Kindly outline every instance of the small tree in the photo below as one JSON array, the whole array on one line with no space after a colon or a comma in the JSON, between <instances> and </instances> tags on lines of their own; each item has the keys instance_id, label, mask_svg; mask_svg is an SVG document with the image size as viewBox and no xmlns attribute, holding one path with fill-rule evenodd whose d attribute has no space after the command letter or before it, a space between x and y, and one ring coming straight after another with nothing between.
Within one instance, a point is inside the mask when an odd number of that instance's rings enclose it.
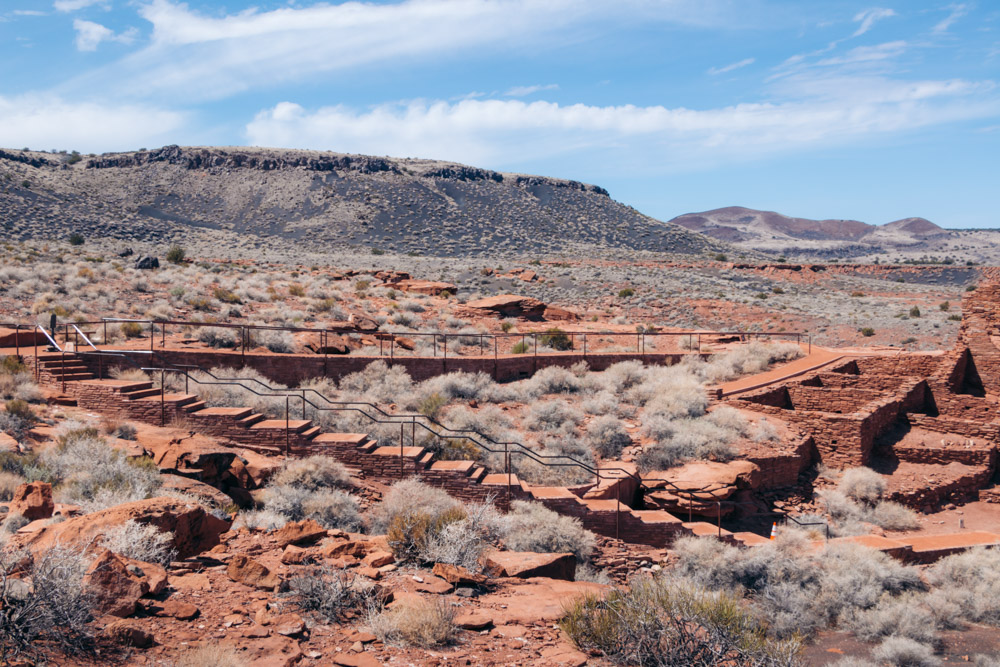
<instances>
[{"instance_id":1,"label":"small tree","mask_svg":"<svg viewBox=\"0 0 1000 667\"><path fill-rule=\"evenodd\" d=\"M73 246L79 246L83 244L85 240L81 234L75 232L69 235L68 240L69 244Z\"/></svg>"},{"instance_id":2,"label":"small tree","mask_svg":"<svg viewBox=\"0 0 1000 667\"><path fill-rule=\"evenodd\" d=\"M166 260L174 264L180 264L186 259L186 251L180 246L175 244L169 248L166 254Z\"/></svg>"}]
</instances>

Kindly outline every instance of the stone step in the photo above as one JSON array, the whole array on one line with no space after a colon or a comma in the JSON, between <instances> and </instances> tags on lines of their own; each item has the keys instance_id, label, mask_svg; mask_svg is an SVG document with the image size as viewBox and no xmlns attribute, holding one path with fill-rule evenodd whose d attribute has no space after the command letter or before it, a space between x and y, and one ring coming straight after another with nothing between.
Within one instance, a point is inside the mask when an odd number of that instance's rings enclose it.
<instances>
[{"instance_id":1,"label":"stone step","mask_svg":"<svg viewBox=\"0 0 1000 667\"><path fill-rule=\"evenodd\" d=\"M237 421L237 424L242 427L248 429L257 424L265 420L265 415L258 413L253 413Z\"/></svg>"},{"instance_id":2,"label":"stone step","mask_svg":"<svg viewBox=\"0 0 1000 667\"><path fill-rule=\"evenodd\" d=\"M199 411L205 409L207 405L205 401L198 400L184 406L185 411L189 413L194 413Z\"/></svg>"},{"instance_id":3,"label":"stone step","mask_svg":"<svg viewBox=\"0 0 1000 667\"><path fill-rule=\"evenodd\" d=\"M141 402L158 403L162 402L166 404L181 406L186 406L195 400L196 396L188 394L171 393L163 394L157 390L156 394L144 397L136 400Z\"/></svg>"},{"instance_id":4,"label":"stone step","mask_svg":"<svg viewBox=\"0 0 1000 667\"><path fill-rule=\"evenodd\" d=\"M419 463L426 468L428 466L434 461L435 457L434 452L428 451L419 459Z\"/></svg>"},{"instance_id":5,"label":"stone step","mask_svg":"<svg viewBox=\"0 0 1000 667\"><path fill-rule=\"evenodd\" d=\"M349 444L359 446L366 442L369 438L367 434L348 433L320 433L312 441L316 443L341 444Z\"/></svg>"},{"instance_id":6,"label":"stone step","mask_svg":"<svg viewBox=\"0 0 1000 667\"><path fill-rule=\"evenodd\" d=\"M452 471L464 473L468 475L476 466L475 462L471 461L436 461L430 465L430 470L437 471Z\"/></svg>"},{"instance_id":7,"label":"stone step","mask_svg":"<svg viewBox=\"0 0 1000 667\"><path fill-rule=\"evenodd\" d=\"M767 537L762 536L755 533L747 532L737 532L733 534L734 539L746 546L759 546L767 543L771 540Z\"/></svg>"},{"instance_id":8,"label":"stone step","mask_svg":"<svg viewBox=\"0 0 1000 667\"><path fill-rule=\"evenodd\" d=\"M84 363L78 360L70 360L68 358L65 362L59 361L50 361L39 363L40 368L49 372L56 372L64 369L69 370L89 370L89 367Z\"/></svg>"},{"instance_id":9,"label":"stone step","mask_svg":"<svg viewBox=\"0 0 1000 667\"><path fill-rule=\"evenodd\" d=\"M234 420L244 419L252 414L252 410L248 408L218 407L209 407L190 414L193 416L201 418L214 417L228 417Z\"/></svg>"},{"instance_id":10,"label":"stone step","mask_svg":"<svg viewBox=\"0 0 1000 667\"><path fill-rule=\"evenodd\" d=\"M300 433L301 437L311 440L321 433L322 430L320 426L314 426Z\"/></svg>"},{"instance_id":11,"label":"stone step","mask_svg":"<svg viewBox=\"0 0 1000 667\"><path fill-rule=\"evenodd\" d=\"M137 400L152 396L158 396L162 393L160 389L151 388L132 392L122 392L122 395L131 400Z\"/></svg>"},{"instance_id":12,"label":"stone step","mask_svg":"<svg viewBox=\"0 0 1000 667\"><path fill-rule=\"evenodd\" d=\"M508 483L508 475L504 473L490 473L485 475L479 482L484 485L501 486L506 487ZM511 474L509 477L511 487L517 487L521 485L521 483L516 474Z\"/></svg>"},{"instance_id":13,"label":"stone step","mask_svg":"<svg viewBox=\"0 0 1000 667\"><path fill-rule=\"evenodd\" d=\"M365 453L372 453L379 448L377 441L373 440L367 440L367 441L359 445L358 448L361 451Z\"/></svg>"},{"instance_id":14,"label":"stone step","mask_svg":"<svg viewBox=\"0 0 1000 667\"><path fill-rule=\"evenodd\" d=\"M94 374L87 372L80 372L78 373L69 372L65 373L54 373L52 374L55 380L71 382L89 380L91 380L95 378Z\"/></svg>"},{"instance_id":15,"label":"stone step","mask_svg":"<svg viewBox=\"0 0 1000 667\"><path fill-rule=\"evenodd\" d=\"M487 472L485 468L481 466L476 466L469 474L469 478L476 482L480 482L486 476Z\"/></svg>"},{"instance_id":16,"label":"stone step","mask_svg":"<svg viewBox=\"0 0 1000 667\"><path fill-rule=\"evenodd\" d=\"M68 407L73 407L77 406L77 399L69 396L61 395L58 396L50 397L47 403Z\"/></svg>"},{"instance_id":17,"label":"stone step","mask_svg":"<svg viewBox=\"0 0 1000 667\"><path fill-rule=\"evenodd\" d=\"M380 456L397 457L401 457L407 459L418 459L423 456L426 450L422 447L416 446L410 446L401 448L397 446L381 446L370 453Z\"/></svg>"},{"instance_id":18,"label":"stone step","mask_svg":"<svg viewBox=\"0 0 1000 667\"><path fill-rule=\"evenodd\" d=\"M694 536L714 536L718 537L720 534L720 528L716 525L704 522L682 522L683 527L689 529ZM721 529L721 536L728 537L732 536L731 532L725 529Z\"/></svg>"},{"instance_id":19,"label":"stone step","mask_svg":"<svg viewBox=\"0 0 1000 667\"><path fill-rule=\"evenodd\" d=\"M311 420L296 420L274 419L264 419L249 426L250 430L254 431L263 430L278 430L282 431L287 430L294 433L299 433L312 427L313 423Z\"/></svg>"}]
</instances>

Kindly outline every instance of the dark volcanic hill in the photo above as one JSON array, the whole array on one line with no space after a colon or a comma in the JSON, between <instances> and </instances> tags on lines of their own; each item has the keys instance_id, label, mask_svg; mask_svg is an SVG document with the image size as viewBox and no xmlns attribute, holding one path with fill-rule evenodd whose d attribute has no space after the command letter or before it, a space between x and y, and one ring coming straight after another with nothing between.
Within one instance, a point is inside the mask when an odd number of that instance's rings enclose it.
<instances>
[{"instance_id":1,"label":"dark volcanic hill","mask_svg":"<svg viewBox=\"0 0 1000 667\"><path fill-rule=\"evenodd\" d=\"M791 217L770 211L762 211L740 207L726 207L705 212L686 214L673 218L670 222L694 231L750 249L797 254L819 254L848 255L900 249L912 250L950 238L954 233L944 229L923 218L907 218L879 226L853 220L815 220Z\"/></svg>"},{"instance_id":2,"label":"dark volcanic hill","mask_svg":"<svg viewBox=\"0 0 1000 667\"><path fill-rule=\"evenodd\" d=\"M292 240L309 250L358 247L447 256L564 251L584 246L686 253L728 251L725 243L654 219L613 200L603 188L571 181L498 172L437 161L348 155L309 151L248 148L168 148L79 159L66 155L8 150L0 151L0 222L10 238L63 238L75 230L87 236L150 241L180 240L193 228L216 231L212 238L259 239L261 244L274 237Z\"/></svg>"}]
</instances>

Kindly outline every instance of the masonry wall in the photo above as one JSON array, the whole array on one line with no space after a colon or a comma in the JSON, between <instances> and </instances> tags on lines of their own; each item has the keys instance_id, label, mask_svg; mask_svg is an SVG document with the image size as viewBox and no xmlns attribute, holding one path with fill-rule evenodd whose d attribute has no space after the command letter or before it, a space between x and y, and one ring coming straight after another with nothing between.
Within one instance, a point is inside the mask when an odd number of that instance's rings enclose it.
<instances>
[{"instance_id":1,"label":"masonry wall","mask_svg":"<svg viewBox=\"0 0 1000 667\"><path fill-rule=\"evenodd\" d=\"M622 361L638 360L647 364L670 365L678 363L686 354L619 353L609 354L558 353L537 356L529 355L501 355L497 357L411 357L327 356L291 354L282 355L220 350L203 351L156 350L157 356L168 363L177 365L190 364L209 369L215 367L252 368L271 380L289 386L293 386L308 378L327 377L337 380L351 373L361 371L371 363L380 360L391 366L401 366L418 382L453 371L486 373L498 381L508 381L529 377L538 370L550 366L569 367L584 360L592 370L600 371ZM80 355L94 373L98 372L98 358ZM135 353L133 361L145 366L151 365L149 355ZM119 361L116 365L127 366L127 362Z\"/></svg>"}]
</instances>

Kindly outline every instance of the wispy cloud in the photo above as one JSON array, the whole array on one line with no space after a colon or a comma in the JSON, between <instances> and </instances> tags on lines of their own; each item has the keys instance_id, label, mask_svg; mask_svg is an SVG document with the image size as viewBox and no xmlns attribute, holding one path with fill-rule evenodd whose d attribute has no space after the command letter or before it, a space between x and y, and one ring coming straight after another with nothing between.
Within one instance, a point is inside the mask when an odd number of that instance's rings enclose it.
<instances>
[{"instance_id":1,"label":"wispy cloud","mask_svg":"<svg viewBox=\"0 0 1000 667\"><path fill-rule=\"evenodd\" d=\"M755 62L755 58L750 57L730 64L722 67L713 67L706 71L711 75L716 75L725 73L751 65Z\"/></svg>"},{"instance_id":2,"label":"wispy cloud","mask_svg":"<svg viewBox=\"0 0 1000 667\"><path fill-rule=\"evenodd\" d=\"M148 47L102 70L84 75L66 95L107 85L116 94L139 96L160 94L168 98L182 92L190 100L217 99L256 87L307 79L318 74L423 59L430 59L472 48L484 53L492 49L508 52L529 44L549 49L575 39L582 27L604 22L622 26L660 21L676 24L702 24L735 20L718 9L724 0L673 0L661 4L647 0L620 0L613 4L602 0L405 0L390 3L356 2L286 7L269 11L253 9L234 14L206 15L173 0L151 0L139 6L139 14L152 25L152 40Z\"/></svg>"},{"instance_id":3,"label":"wispy cloud","mask_svg":"<svg viewBox=\"0 0 1000 667\"><path fill-rule=\"evenodd\" d=\"M559 88L558 84L549 84L545 85L515 86L502 93L504 96L511 97L524 97L541 91L556 90Z\"/></svg>"},{"instance_id":4,"label":"wispy cloud","mask_svg":"<svg viewBox=\"0 0 1000 667\"><path fill-rule=\"evenodd\" d=\"M746 104L703 110L657 106L622 106L562 105L545 101L527 102L516 100L415 101L380 105L364 111L340 105L310 111L290 101L260 112L246 128L247 139L254 145L309 147L351 152L399 155L417 155L500 167L576 152L592 155L616 151L656 168L680 168L693 159L718 162L730 159L756 159L763 155L975 118L990 117L1000 113L1000 99L990 87L962 81L897 82L879 78L828 79L815 90L809 90L809 81L786 85L798 95L786 102Z\"/></svg>"},{"instance_id":5,"label":"wispy cloud","mask_svg":"<svg viewBox=\"0 0 1000 667\"><path fill-rule=\"evenodd\" d=\"M121 33L116 33L112 30L100 24L87 20L77 19L72 23L77 33L75 41L76 46L79 51L95 51L100 44L105 41L111 41L126 44L133 43L138 32L135 28L131 28Z\"/></svg>"},{"instance_id":6,"label":"wispy cloud","mask_svg":"<svg viewBox=\"0 0 1000 667\"><path fill-rule=\"evenodd\" d=\"M906 41L893 41L871 46L855 47L843 55L820 60L817 64L822 66L845 65L874 62L886 60L900 56L906 51L908 45Z\"/></svg>"},{"instance_id":7,"label":"wispy cloud","mask_svg":"<svg viewBox=\"0 0 1000 667\"><path fill-rule=\"evenodd\" d=\"M873 8L862 11L856 14L853 20L860 23L858 29L854 32L852 36L856 37L864 34L870 30L877 21L898 15L894 10L887 8Z\"/></svg>"},{"instance_id":8,"label":"wispy cloud","mask_svg":"<svg viewBox=\"0 0 1000 667\"><path fill-rule=\"evenodd\" d=\"M47 16L47 12L36 10L27 10L20 9L16 10L12 10L12 14L18 16L23 16L38 17Z\"/></svg>"},{"instance_id":9,"label":"wispy cloud","mask_svg":"<svg viewBox=\"0 0 1000 667\"><path fill-rule=\"evenodd\" d=\"M28 146L36 148L62 147L89 152L132 149L142 146L156 145L178 140L177 133L185 126L186 114L144 105L68 101L51 95L23 95L10 97L0 96L0 146Z\"/></svg>"},{"instance_id":10,"label":"wispy cloud","mask_svg":"<svg viewBox=\"0 0 1000 667\"><path fill-rule=\"evenodd\" d=\"M110 0L56 0L53 5L56 10L63 12L68 12L77 11L95 5L99 5L109 9L111 5Z\"/></svg>"},{"instance_id":11,"label":"wispy cloud","mask_svg":"<svg viewBox=\"0 0 1000 667\"><path fill-rule=\"evenodd\" d=\"M933 32L938 33L947 32L951 25L968 13L970 6L967 4L954 4L947 7L950 11L948 16L933 27Z\"/></svg>"}]
</instances>

